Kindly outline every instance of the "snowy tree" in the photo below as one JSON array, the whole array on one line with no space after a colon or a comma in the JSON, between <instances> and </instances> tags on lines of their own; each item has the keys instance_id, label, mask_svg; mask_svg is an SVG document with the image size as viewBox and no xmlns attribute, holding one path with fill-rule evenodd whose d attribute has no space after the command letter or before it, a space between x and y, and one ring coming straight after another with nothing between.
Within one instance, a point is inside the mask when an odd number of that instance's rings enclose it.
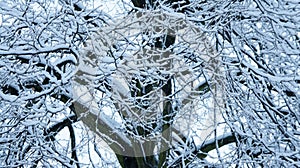
<instances>
[{"instance_id":1,"label":"snowy tree","mask_svg":"<svg viewBox=\"0 0 300 168\"><path fill-rule=\"evenodd\" d=\"M300 164L299 92L300 88L299 60L300 56L300 3L295 1L250 0L246 1L143 0L110 0L98 2L90 1L71 1L65 0L51 1L32 0L28 1L0 1L0 71L1 75L0 104L0 167L184 167L228 167L239 166L243 167L288 166L295 167Z\"/></svg>"}]
</instances>

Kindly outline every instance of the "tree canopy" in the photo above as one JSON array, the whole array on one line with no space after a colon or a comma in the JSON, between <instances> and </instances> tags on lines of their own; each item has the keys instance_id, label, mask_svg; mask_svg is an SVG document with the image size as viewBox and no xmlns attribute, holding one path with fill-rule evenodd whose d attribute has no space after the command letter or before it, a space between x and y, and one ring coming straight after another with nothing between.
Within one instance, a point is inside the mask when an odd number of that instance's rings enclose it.
<instances>
[{"instance_id":1,"label":"tree canopy","mask_svg":"<svg viewBox=\"0 0 300 168\"><path fill-rule=\"evenodd\" d=\"M209 0L139 0L69 1L18 0L0 2L0 167L131 167L262 167L297 167L300 163L300 114L300 70L300 3L296 1L256 0L241 1Z\"/></svg>"}]
</instances>

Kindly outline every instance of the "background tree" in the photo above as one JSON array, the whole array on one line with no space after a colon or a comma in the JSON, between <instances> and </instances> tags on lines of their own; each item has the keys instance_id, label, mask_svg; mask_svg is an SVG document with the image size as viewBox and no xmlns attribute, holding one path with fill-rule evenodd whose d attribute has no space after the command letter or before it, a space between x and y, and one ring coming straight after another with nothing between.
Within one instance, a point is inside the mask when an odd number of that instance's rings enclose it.
<instances>
[{"instance_id":1,"label":"background tree","mask_svg":"<svg viewBox=\"0 0 300 168\"><path fill-rule=\"evenodd\" d=\"M92 167L168 167L261 166L299 166L299 83L300 79L299 72L299 2L289 1L191 1L159 1L155 0L109 1L99 2L99 7L92 1L31 1L1 2L0 41L1 104L0 127L0 165L4 167L27 167L49 166L84 167L88 165ZM103 140L108 147L100 146Z\"/></svg>"}]
</instances>

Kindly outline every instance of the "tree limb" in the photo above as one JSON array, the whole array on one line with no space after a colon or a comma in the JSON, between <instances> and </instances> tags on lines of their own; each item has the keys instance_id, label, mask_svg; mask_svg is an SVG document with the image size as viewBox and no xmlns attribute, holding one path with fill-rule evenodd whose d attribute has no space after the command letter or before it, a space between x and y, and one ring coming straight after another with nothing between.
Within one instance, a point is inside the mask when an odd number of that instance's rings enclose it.
<instances>
[{"instance_id":1,"label":"tree limb","mask_svg":"<svg viewBox=\"0 0 300 168\"><path fill-rule=\"evenodd\" d=\"M220 147L236 142L236 136L230 133L229 134L218 136L215 141L215 139L213 139L206 141L201 145L199 147L193 148L190 153L188 153L186 153L182 156L178 157L178 159L174 161L173 162L170 166L174 166L179 165L182 161L182 157L184 158L185 162L185 164L187 164L193 160L186 159L191 155L189 154L191 153L195 155L196 157L200 159L204 159L207 155L207 153L217 148L216 144L216 140L219 148Z\"/></svg>"}]
</instances>

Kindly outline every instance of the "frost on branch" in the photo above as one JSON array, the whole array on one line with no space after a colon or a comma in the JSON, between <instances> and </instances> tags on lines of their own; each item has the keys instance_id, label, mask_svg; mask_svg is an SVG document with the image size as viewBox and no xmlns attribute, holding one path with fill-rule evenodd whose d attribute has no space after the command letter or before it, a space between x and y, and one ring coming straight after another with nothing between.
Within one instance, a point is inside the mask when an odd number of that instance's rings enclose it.
<instances>
[{"instance_id":1,"label":"frost on branch","mask_svg":"<svg viewBox=\"0 0 300 168\"><path fill-rule=\"evenodd\" d=\"M48 167L64 166L71 167L77 160L75 145L75 137L72 124L77 121L76 115L70 110L71 103L70 100L70 79L72 78L77 55L76 48L86 36L87 31L90 27L84 18L87 13L91 14L94 13L85 9L80 12L76 12L71 4L62 3L58 5L57 1L42 1L38 0L26 1L1 1L0 4L0 115L0 167L38 167L42 165ZM61 140L61 136L56 136L64 129L67 133L64 140ZM63 145L59 144L67 141L71 142L67 145Z\"/></svg>"},{"instance_id":2,"label":"frost on branch","mask_svg":"<svg viewBox=\"0 0 300 168\"><path fill-rule=\"evenodd\" d=\"M236 3L229 5L227 9L222 11L242 11L231 13L234 17L223 29L219 36L224 39L219 42L223 44L222 48L227 48L236 54L225 57L227 83L226 89L228 97L226 118L233 131L237 134L238 143L237 147L238 155L236 161L240 164L246 164L251 167L280 166L287 167L299 165L300 161L299 149L300 145L299 137L300 125L300 114L299 116L300 104L299 94L300 88L300 79L299 63L300 57L299 28L300 13L299 2L293 1L279 1L263 0L261 1L249 1L245 3Z\"/></svg>"}]
</instances>

